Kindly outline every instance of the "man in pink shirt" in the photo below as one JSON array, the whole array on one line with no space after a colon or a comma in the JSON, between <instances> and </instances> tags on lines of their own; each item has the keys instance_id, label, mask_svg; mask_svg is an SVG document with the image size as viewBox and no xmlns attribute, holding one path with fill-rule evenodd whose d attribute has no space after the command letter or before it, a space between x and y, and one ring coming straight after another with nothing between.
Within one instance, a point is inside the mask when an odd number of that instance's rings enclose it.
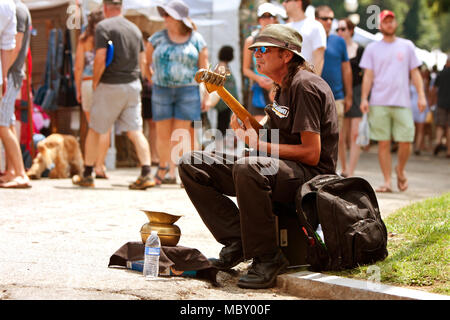
<instances>
[{"instance_id":1,"label":"man in pink shirt","mask_svg":"<svg viewBox=\"0 0 450 320\"><path fill-rule=\"evenodd\" d=\"M427 107L421 75L418 67L423 63L416 57L414 45L411 41L394 36L398 25L393 12L384 9L380 14L380 31L383 35L383 40L376 42L370 43L365 50L359 66L365 69L363 78L361 102L360 108L363 113L369 113L370 138L378 142L378 157L384 180L384 184L375 190L379 192L392 192L391 176L392 164L390 149L391 139L398 142L398 163L395 169L397 176L397 186L400 191L405 191L408 187L408 182L405 173L405 167L411 151L411 144L414 139L414 124L410 101L409 88L410 78L418 93L418 105L421 112ZM369 93L371 94L369 102Z\"/></svg>"}]
</instances>

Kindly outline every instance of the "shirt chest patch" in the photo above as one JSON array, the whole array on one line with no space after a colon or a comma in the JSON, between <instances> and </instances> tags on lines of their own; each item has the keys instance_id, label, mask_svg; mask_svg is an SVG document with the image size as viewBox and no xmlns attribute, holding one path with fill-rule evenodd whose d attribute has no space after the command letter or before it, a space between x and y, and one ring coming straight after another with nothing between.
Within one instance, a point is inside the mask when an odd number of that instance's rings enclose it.
<instances>
[{"instance_id":1,"label":"shirt chest patch","mask_svg":"<svg viewBox=\"0 0 450 320\"><path fill-rule=\"evenodd\" d=\"M289 108L285 106L281 106L279 105L274 101L271 108L272 110L275 114L277 116L280 118L287 118L289 114Z\"/></svg>"}]
</instances>

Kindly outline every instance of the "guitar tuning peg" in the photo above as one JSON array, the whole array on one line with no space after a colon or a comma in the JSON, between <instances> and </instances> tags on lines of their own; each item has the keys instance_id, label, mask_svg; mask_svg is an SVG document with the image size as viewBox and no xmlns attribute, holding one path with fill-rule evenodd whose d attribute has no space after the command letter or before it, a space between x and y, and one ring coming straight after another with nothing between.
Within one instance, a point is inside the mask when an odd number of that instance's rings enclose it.
<instances>
[{"instance_id":1,"label":"guitar tuning peg","mask_svg":"<svg viewBox=\"0 0 450 320\"><path fill-rule=\"evenodd\" d=\"M224 75L226 74L226 70L224 66L219 66L217 70L218 70L217 73L221 74L219 75Z\"/></svg>"}]
</instances>

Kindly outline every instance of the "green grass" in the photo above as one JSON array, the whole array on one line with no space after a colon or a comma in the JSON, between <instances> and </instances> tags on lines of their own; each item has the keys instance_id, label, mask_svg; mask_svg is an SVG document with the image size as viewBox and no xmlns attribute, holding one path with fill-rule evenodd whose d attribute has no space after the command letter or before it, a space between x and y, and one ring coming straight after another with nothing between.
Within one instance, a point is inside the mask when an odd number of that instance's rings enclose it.
<instances>
[{"instance_id":1,"label":"green grass","mask_svg":"<svg viewBox=\"0 0 450 320\"><path fill-rule=\"evenodd\" d=\"M439 197L433 198L404 207L384 219L389 234L388 243L388 249L389 255L386 259L375 264L379 269L379 279L381 283L398 286L405 286L414 289L422 289L434 293L450 295L450 192ZM368 270L369 266L363 266L342 272L333 272L332 274L340 276L368 280L374 280L373 267Z\"/></svg>"}]
</instances>

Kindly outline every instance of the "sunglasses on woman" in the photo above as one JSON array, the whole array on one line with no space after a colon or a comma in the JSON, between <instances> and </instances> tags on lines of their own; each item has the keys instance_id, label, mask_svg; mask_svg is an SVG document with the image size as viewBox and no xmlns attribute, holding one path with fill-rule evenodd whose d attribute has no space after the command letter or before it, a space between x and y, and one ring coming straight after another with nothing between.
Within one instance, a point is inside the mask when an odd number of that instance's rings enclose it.
<instances>
[{"instance_id":1,"label":"sunglasses on woman","mask_svg":"<svg viewBox=\"0 0 450 320\"><path fill-rule=\"evenodd\" d=\"M336 29L337 32L341 31L345 31L348 29L344 27L341 27Z\"/></svg>"}]
</instances>

